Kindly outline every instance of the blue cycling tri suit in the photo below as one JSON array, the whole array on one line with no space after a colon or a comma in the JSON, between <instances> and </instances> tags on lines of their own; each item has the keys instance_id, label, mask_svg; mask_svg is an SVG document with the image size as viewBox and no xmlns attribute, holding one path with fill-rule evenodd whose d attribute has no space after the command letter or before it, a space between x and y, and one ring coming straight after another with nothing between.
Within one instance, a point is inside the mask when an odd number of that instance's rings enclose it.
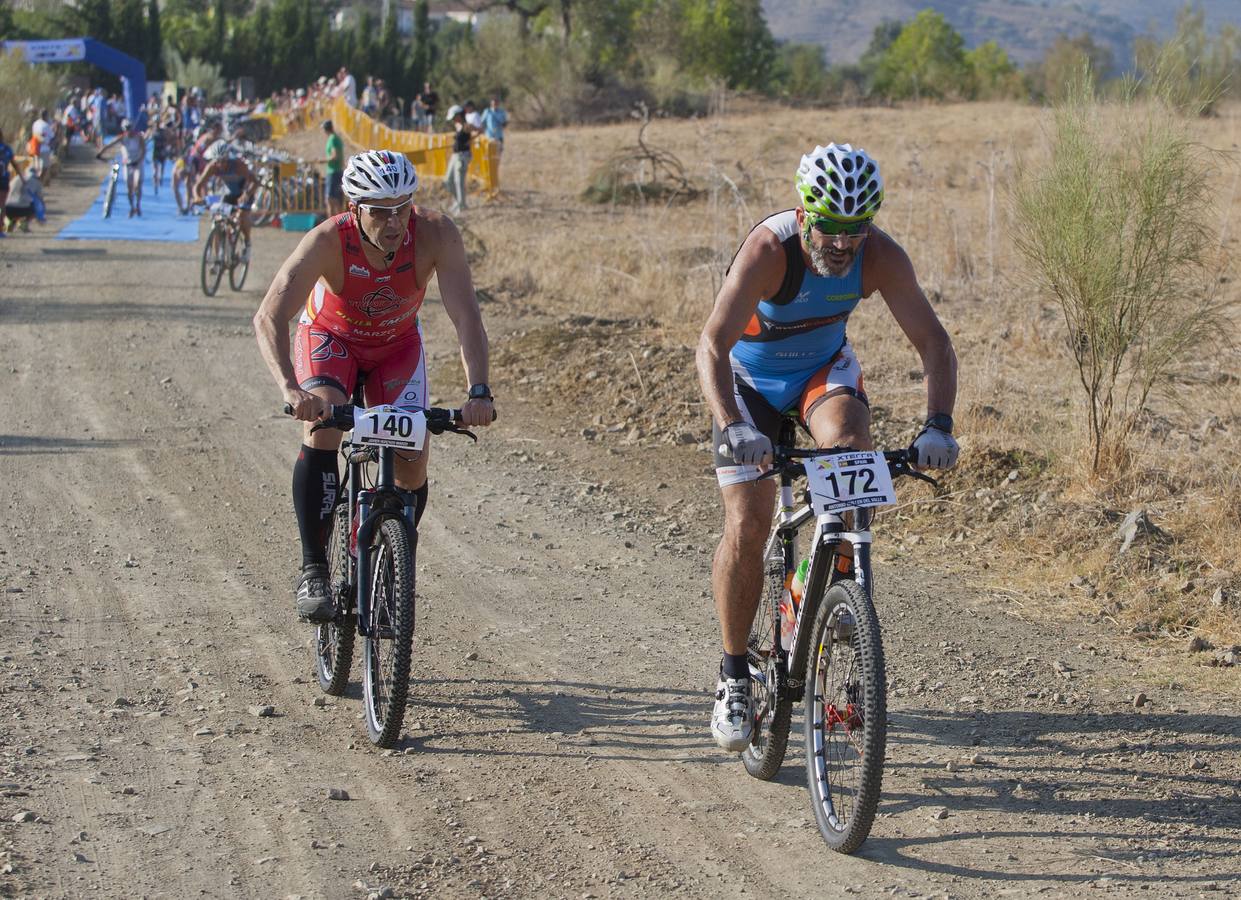
<instances>
[{"instance_id":1,"label":"blue cycling tri suit","mask_svg":"<svg viewBox=\"0 0 1241 900\"><path fill-rule=\"evenodd\" d=\"M865 241L859 249L850 270L841 277L820 275L806 265L794 209L772 215L756 226L770 229L780 240L786 254L786 274L780 287L770 299L761 300L750 322L730 353L735 399L742 416L775 442L782 414L795 409L805 422L815 406L828 397L847 393L866 403L860 366L845 335L847 319L862 298L862 275ZM716 451L716 469L721 485L751 480L759 474L757 467L741 467ZM722 443L721 426L731 423L715 423L714 448Z\"/></svg>"}]
</instances>

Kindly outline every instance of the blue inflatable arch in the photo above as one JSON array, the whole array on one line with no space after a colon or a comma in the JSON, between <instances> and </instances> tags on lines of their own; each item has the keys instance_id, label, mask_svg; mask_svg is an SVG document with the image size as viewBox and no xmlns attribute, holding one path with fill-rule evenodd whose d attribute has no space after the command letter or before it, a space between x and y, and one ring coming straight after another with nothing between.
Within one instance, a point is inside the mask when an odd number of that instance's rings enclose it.
<instances>
[{"instance_id":1,"label":"blue inflatable arch","mask_svg":"<svg viewBox=\"0 0 1241 900\"><path fill-rule=\"evenodd\" d=\"M29 63L88 62L121 77L128 119L137 121L140 109L144 106L147 86L144 64L125 53L92 38L27 41L4 41L5 52L21 50Z\"/></svg>"}]
</instances>

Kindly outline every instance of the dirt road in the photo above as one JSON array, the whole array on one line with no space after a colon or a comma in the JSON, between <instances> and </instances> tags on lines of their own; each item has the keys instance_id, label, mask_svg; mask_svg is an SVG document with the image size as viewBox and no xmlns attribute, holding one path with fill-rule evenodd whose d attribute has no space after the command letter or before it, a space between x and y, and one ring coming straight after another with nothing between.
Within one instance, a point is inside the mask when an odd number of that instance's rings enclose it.
<instances>
[{"instance_id":1,"label":"dirt road","mask_svg":"<svg viewBox=\"0 0 1241 900\"><path fill-rule=\"evenodd\" d=\"M889 663L891 721L884 801L870 840L854 859L829 854L815 830L800 763L799 720L782 777L760 784L712 744L706 727L719 643L705 589L717 513L704 453L670 446L667 468L656 451L578 435L586 410L539 407L503 369L493 378L502 418L477 446L440 439L419 550L419 622L407 734L398 751L376 752L365 739L358 692L323 703L310 669L309 628L294 620L290 588L298 559L288 483L299 440L259 359L249 322L264 288L295 236L262 233L247 291L205 299L197 289L197 245L53 242L45 233L0 242L0 322L7 336L1 361L0 500L6 512L0 544L0 711L0 895L53 897L636 896L1069 896L1091 891L1192 896L1241 891L1241 728L1236 701L1152 675L1147 653L1080 623L1044 623L1006 595L885 557L879 532L880 608ZM451 402L460 391L451 329L432 296L426 314L435 396ZM554 322L557 312L490 304L483 309L498 351L515 330ZM56 186L54 217L83 211L101 171L78 162ZM274 718L249 713L261 703L275 706Z\"/></svg>"}]
</instances>

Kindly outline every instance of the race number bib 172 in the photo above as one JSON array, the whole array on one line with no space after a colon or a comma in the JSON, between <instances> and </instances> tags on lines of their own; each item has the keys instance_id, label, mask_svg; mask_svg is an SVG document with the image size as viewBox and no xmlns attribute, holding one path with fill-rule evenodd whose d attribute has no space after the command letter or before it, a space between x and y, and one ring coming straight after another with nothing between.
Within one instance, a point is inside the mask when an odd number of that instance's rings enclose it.
<instances>
[{"instance_id":1,"label":"race number bib 172","mask_svg":"<svg viewBox=\"0 0 1241 900\"><path fill-rule=\"evenodd\" d=\"M811 505L817 515L855 507L869 507L895 504L895 495L888 465L880 452L863 451L829 455L805 459L805 467L809 485Z\"/></svg>"}]
</instances>

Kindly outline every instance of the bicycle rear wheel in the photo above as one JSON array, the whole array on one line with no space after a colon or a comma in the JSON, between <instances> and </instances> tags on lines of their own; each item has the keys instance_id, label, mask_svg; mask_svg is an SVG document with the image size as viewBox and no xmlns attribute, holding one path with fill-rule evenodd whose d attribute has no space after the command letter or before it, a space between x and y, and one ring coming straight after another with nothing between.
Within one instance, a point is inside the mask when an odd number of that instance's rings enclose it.
<instances>
[{"instance_id":1,"label":"bicycle rear wheel","mask_svg":"<svg viewBox=\"0 0 1241 900\"><path fill-rule=\"evenodd\" d=\"M372 568L371 606L363 659L365 717L369 740L377 746L390 747L399 737L407 698L415 615L414 568L416 539L412 540L407 524L402 518L388 517L381 523L375 543L369 550L373 555Z\"/></svg>"},{"instance_id":2,"label":"bicycle rear wheel","mask_svg":"<svg viewBox=\"0 0 1241 900\"><path fill-rule=\"evenodd\" d=\"M334 511L332 528L328 540L328 585L336 603L337 615L333 622L319 624L316 631L315 654L316 672L321 689L329 695L342 696L347 687L354 646L356 626L351 579L352 560L349 551L349 518L347 505L341 502Z\"/></svg>"},{"instance_id":3,"label":"bicycle rear wheel","mask_svg":"<svg viewBox=\"0 0 1241 900\"><path fill-rule=\"evenodd\" d=\"M839 580L828 589L816 615L811 636L805 715L806 772L815 816L822 838L833 851L851 854L865 841L873 823L880 795L886 744L886 678L878 619L869 595L854 580Z\"/></svg>"},{"instance_id":4,"label":"bicycle rear wheel","mask_svg":"<svg viewBox=\"0 0 1241 900\"><path fill-rule=\"evenodd\" d=\"M239 230L233 232L230 238L229 251L230 264L229 269L229 281L232 291L241 291L244 285L247 276L250 263L248 257L243 258L242 253L245 245Z\"/></svg>"},{"instance_id":5,"label":"bicycle rear wheel","mask_svg":"<svg viewBox=\"0 0 1241 900\"><path fill-rule=\"evenodd\" d=\"M223 262L225 250L224 244L225 236L222 229L213 225L204 244L201 267L201 287L206 296L214 296L217 291L223 275Z\"/></svg>"},{"instance_id":6,"label":"bicycle rear wheel","mask_svg":"<svg viewBox=\"0 0 1241 900\"><path fill-rule=\"evenodd\" d=\"M756 614L747 645L747 650L755 708L753 743L742 753L742 761L749 775L762 780L770 780L778 773L786 753L793 701L788 691L780 652L777 611L784 588L784 565L781 559L769 563L764 594Z\"/></svg>"}]
</instances>

